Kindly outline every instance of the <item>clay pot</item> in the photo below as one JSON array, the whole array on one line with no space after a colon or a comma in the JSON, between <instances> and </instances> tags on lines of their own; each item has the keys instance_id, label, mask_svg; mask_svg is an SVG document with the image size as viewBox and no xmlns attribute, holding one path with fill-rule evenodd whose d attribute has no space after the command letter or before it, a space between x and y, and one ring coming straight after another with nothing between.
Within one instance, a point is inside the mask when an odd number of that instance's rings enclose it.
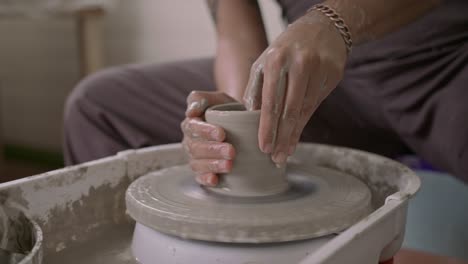
<instances>
[{"instance_id":1,"label":"clay pot","mask_svg":"<svg viewBox=\"0 0 468 264\"><path fill-rule=\"evenodd\" d=\"M289 187L285 177L286 167L278 168L272 160L270 154L266 154L260 151L258 141L258 131L260 116L260 111L246 111L245 107L239 103L229 103L211 107L206 111L205 118L208 123L218 125L224 129L226 133L226 141L232 144L236 151L236 157L233 164L232 172L221 175L221 179L220 183L216 188L212 188L213 191L235 196L264 196L277 194L283 192Z\"/></svg>"}]
</instances>

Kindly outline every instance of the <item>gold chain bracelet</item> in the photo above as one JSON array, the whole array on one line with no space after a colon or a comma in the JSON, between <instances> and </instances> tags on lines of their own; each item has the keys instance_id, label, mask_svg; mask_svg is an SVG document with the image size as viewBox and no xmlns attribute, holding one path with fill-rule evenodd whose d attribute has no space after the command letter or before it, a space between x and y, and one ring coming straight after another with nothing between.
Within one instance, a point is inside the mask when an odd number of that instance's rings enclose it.
<instances>
[{"instance_id":1,"label":"gold chain bracelet","mask_svg":"<svg viewBox=\"0 0 468 264\"><path fill-rule=\"evenodd\" d=\"M306 12L314 11L312 10L318 10L334 22L334 26L337 28L343 39L345 43L348 53L351 52L353 42L352 41L351 33L348 27L344 21L338 13L332 8L326 5L322 4L318 4L313 6Z\"/></svg>"}]
</instances>

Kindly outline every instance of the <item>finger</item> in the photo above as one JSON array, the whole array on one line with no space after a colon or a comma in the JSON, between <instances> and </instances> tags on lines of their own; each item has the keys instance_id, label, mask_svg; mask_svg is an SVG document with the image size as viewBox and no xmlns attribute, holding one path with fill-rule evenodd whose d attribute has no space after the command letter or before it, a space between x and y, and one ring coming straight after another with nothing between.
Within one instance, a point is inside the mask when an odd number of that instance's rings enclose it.
<instances>
[{"instance_id":1,"label":"finger","mask_svg":"<svg viewBox=\"0 0 468 264\"><path fill-rule=\"evenodd\" d=\"M272 158L276 164L281 165L285 163L289 152L291 137L296 126L300 122L302 107L308 84L309 76L312 71L311 64L305 60L305 54L294 61L290 66L288 76L288 86L283 110L280 117L278 126L274 152Z\"/></svg>"},{"instance_id":2,"label":"finger","mask_svg":"<svg viewBox=\"0 0 468 264\"><path fill-rule=\"evenodd\" d=\"M205 186L213 187L217 185L219 181L218 177L216 174L212 173L207 173L205 174L197 175L196 178L195 178L198 183Z\"/></svg>"},{"instance_id":3,"label":"finger","mask_svg":"<svg viewBox=\"0 0 468 264\"><path fill-rule=\"evenodd\" d=\"M233 98L221 92L216 92L196 91L192 91L187 98L187 104L186 117L198 117L202 116L206 109L211 106L218 104L221 104L235 101Z\"/></svg>"},{"instance_id":4,"label":"finger","mask_svg":"<svg viewBox=\"0 0 468 264\"><path fill-rule=\"evenodd\" d=\"M195 140L195 141L191 140L188 144L189 154L192 159L214 159L223 160L221 159L229 160L233 160L235 156L235 149L231 144L227 143L222 143L210 141L199 141Z\"/></svg>"},{"instance_id":5,"label":"finger","mask_svg":"<svg viewBox=\"0 0 468 264\"><path fill-rule=\"evenodd\" d=\"M322 75L321 75L319 80L317 80L316 87L315 89L317 90L315 97L316 103L316 108L318 108L318 107L323 101L331 93L332 89L329 89L328 76L326 73Z\"/></svg>"},{"instance_id":6,"label":"finger","mask_svg":"<svg viewBox=\"0 0 468 264\"><path fill-rule=\"evenodd\" d=\"M310 119L311 116L308 116L302 115L298 123L296 125L292 133L289 145L288 151L288 155L292 155L295 151L300 140L300 138L305 127Z\"/></svg>"},{"instance_id":7,"label":"finger","mask_svg":"<svg viewBox=\"0 0 468 264\"><path fill-rule=\"evenodd\" d=\"M325 88L327 78L319 73L314 75L310 75L302 107L300 121L296 125L293 132L290 140L289 155L292 155L296 148L301 136L302 132L312 116L315 112L320 104L320 102L324 99L322 95L325 91L326 87Z\"/></svg>"},{"instance_id":8,"label":"finger","mask_svg":"<svg viewBox=\"0 0 468 264\"><path fill-rule=\"evenodd\" d=\"M277 130L278 122L283 104L284 96L286 88L287 77L285 65L285 60L279 51L268 57L264 70L264 81L262 89L262 94L261 111L259 129L259 148L265 153L272 153L274 147Z\"/></svg>"},{"instance_id":9,"label":"finger","mask_svg":"<svg viewBox=\"0 0 468 264\"><path fill-rule=\"evenodd\" d=\"M261 97L263 81L263 65L259 63L254 63L251 68L248 82L243 98L244 104L247 110L250 111L259 109L261 106Z\"/></svg>"},{"instance_id":10,"label":"finger","mask_svg":"<svg viewBox=\"0 0 468 264\"><path fill-rule=\"evenodd\" d=\"M225 133L224 129L217 125L212 124L205 122L200 118L187 118L182 122L181 127L184 135L193 139L201 139L220 142L224 141L225 137Z\"/></svg>"},{"instance_id":11,"label":"finger","mask_svg":"<svg viewBox=\"0 0 468 264\"><path fill-rule=\"evenodd\" d=\"M226 160L206 159L194 159L190 160L190 162L191 170L198 174L215 173L227 173L231 171L232 167L232 161L230 160Z\"/></svg>"},{"instance_id":12,"label":"finger","mask_svg":"<svg viewBox=\"0 0 468 264\"><path fill-rule=\"evenodd\" d=\"M189 147L191 139L185 136L184 136L182 141L182 145L185 155L186 153L189 157L190 155L190 149Z\"/></svg>"}]
</instances>

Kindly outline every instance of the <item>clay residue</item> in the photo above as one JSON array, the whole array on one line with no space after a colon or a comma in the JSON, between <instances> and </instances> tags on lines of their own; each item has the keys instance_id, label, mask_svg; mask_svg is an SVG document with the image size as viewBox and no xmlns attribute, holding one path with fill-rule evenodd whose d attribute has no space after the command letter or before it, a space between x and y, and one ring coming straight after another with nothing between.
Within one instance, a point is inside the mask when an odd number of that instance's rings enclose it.
<instances>
[{"instance_id":1,"label":"clay residue","mask_svg":"<svg viewBox=\"0 0 468 264\"><path fill-rule=\"evenodd\" d=\"M42 260L42 253L41 249L42 239L42 234L35 223L32 222L22 211L10 206L4 202L0 207L0 260L12 264L18 263L22 260L29 264L40 264Z\"/></svg>"},{"instance_id":2,"label":"clay residue","mask_svg":"<svg viewBox=\"0 0 468 264\"><path fill-rule=\"evenodd\" d=\"M48 264L84 264L82 263L90 264L139 264L135 259L131 253L131 243L133 228L133 226L127 225L119 225L115 226L110 226L101 232L101 235L89 241L81 243L77 243L72 246L54 254L48 256L46 260Z\"/></svg>"},{"instance_id":3,"label":"clay residue","mask_svg":"<svg viewBox=\"0 0 468 264\"><path fill-rule=\"evenodd\" d=\"M20 208L26 211L29 209L29 202L24 198L23 194L24 192L21 187L17 186L11 188L6 190L1 190L0 188L0 206L6 206L8 202L9 203L13 202L14 203L16 207Z\"/></svg>"},{"instance_id":4,"label":"clay residue","mask_svg":"<svg viewBox=\"0 0 468 264\"><path fill-rule=\"evenodd\" d=\"M93 240L101 236L107 227L124 224L131 225L131 221L125 214L125 210L124 197L126 189L130 182L127 178L123 178L120 183L115 186L109 184L105 184L98 187L91 187L88 195L84 195L78 200L73 201L70 205L64 207L59 205L49 211L50 216L48 221L41 221L40 223L47 238L44 245L46 259L49 256L66 249L85 242Z\"/></svg>"},{"instance_id":5,"label":"clay residue","mask_svg":"<svg viewBox=\"0 0 468 264\"><path fill-rule=\"evenodd\" d=\"M80 166L70 167L36 176L29 177L13 183L0 184L0 205L2 209L7 204L23 210L41 225L44 231L45 241L45 263L49 263L49 259L62 252L68 252L77 249L91 241L102 241L101 238L124 229L128 231L125 237L126 241L130 241L133 222L125 215L124 193L132 180L149 171L186 162L179 144L151 148L135 151L128 151L116 156L84 164ZM0 234L4 234L5 226L12 226L7 222L0 228ZM74 258L79 264L87 254L83 254L80 258ZM127 263L113 261L105 262L95 262L96 263ZM111 247L115 245L107 242L107 246ZM59 263L73 263L69 261L62 261ZM42 257L43 253L39 252L38 257Z\"/></svg>"}]
</instances>

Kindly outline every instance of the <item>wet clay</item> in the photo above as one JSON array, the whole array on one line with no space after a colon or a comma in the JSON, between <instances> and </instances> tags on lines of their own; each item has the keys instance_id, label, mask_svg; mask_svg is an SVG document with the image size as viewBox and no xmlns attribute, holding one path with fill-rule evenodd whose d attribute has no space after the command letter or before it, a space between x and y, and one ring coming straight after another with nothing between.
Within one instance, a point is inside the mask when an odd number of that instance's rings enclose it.
<instances>
[{"instance_id":1,"label":"wet clay","mask_svg":"<svg viewBox=\"0 0 468 264\"><path fill-rule=\"evenodd\" d=\"M232 144L236 151L236 157L234 161L232 172L221 175L221 180L218 186L210 189L213 191L233 196L264 196L277 194L285 191L289 187L285 175L286 167L278 168L271 159L271 155L261 152L258 146L258 126L260 118L260 111L246 111L244 105L237 103L230 103L212 107L207 110L205 116L207 122L221 127L225 130L226 136L226 141Z\"/></svg>"},{"instance_id":2,"label":"wet clay","mask_svg":"<svg viewBox=\"0 0 468 264\"><path fill-rule=\"evenodd\" d=\"M222 126L226 133L226 141L234 145L237 153L232 172L221 176L221 183L219 188L200 187L194 180L195 176L188 165L177 166L154 172L141 177L131 184L126 195L127 211L137 222L161 232L185 238L209 241L245 243L283 242L307 239L340 232L358 221L371 212L371 193L368 187L355 177L337 170L319 166L309 161L289 163L287 168L277 168L268 155L259 150L257 137L260 111L245 111L242 105L233 103L213 107L206 112L207 122Z\"/></svg>"}]
</instances>

